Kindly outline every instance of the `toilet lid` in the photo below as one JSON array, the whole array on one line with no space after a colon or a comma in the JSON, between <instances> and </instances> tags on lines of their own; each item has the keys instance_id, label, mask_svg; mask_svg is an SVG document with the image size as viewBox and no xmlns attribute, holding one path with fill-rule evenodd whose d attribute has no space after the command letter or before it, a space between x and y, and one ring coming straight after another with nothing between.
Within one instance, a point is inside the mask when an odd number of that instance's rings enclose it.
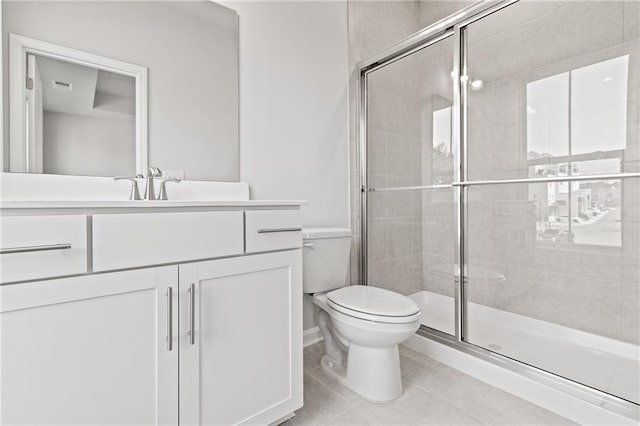
<instances>
[{"instance_id":1,"label":"toilet lid","mask_svg":"<svg viewBox=\"0 0 640 426\"><path fill-rule=\"evenodd\" d=\"M342 288L332 291L327 294L327 298L329 306L343 313L360 318L383 322L410 322L416 319L420 312L416 303L408 297L385 289L375 287L356 285Z\"/></svg>"}]
</instances>

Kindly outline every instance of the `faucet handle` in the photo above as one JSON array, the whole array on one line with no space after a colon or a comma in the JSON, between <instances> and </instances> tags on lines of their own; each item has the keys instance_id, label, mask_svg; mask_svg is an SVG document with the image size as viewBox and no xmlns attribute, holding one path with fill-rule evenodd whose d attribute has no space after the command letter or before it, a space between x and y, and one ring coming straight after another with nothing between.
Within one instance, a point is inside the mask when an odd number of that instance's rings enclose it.
<instances>
[{"instance_id":1,"label":"faucet handle","mask_svg":"<svg viewBox=\"0 0 640 426\"><path fill-rule=\"evenodd\" d=\"M163 174L160 169L156 167L149 167L147 171L146 183L144 199L147 200L157 200L155 193L154 184L154 178L159 177Z\"/></svg>"},{"instance_id":2,"label":"faucet handle","mask_svg":"<svg viewBox=\"0 0 640 426\"><path fill-rule=\"evenodd\" d=\"M158 198L158 200L168 200L168 198L165 185L167 182L173 182L180 183L182 179L174 178L168 178L170 179L165 179L161 182L160 187Z\"/></svg>"},{"instance_id":3,"label":"faucet handle","mask_svg":"<svg viewBox=\"0 0 640 426\"><path fill-rule=\"evenodd\" d=\"M162 172L159 168L155 167L149 167L147 171L147 177L160 177L162 176Z\"/></svg>"},{"instance_id":4,"label":"faucet handle","mask_svg":"<svg viewBox=\"0 0 640 426\"><path fill-rule=\"evenodd\" d=\"M141 200L136 178L138 178L142 176L140 175L136 175L136 177L117 176L113 178L115 181L124 180L130 180L132 183L130 195L129 200Z\"/></svg>"}]
</instances>

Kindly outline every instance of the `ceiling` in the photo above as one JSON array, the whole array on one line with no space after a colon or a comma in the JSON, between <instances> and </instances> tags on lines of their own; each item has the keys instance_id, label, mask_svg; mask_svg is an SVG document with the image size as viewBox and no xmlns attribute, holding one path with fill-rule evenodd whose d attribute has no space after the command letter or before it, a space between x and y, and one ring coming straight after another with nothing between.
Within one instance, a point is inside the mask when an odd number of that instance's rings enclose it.
<instances>
[{"instance_id":1,"label":"ceiling","mask_svg":"<svg viewBox=\"0 0 640 426\"><path fill-rule=\"evenodd\" d=\"M37 73L36 78L43 87L43 111L86 116L95 118L132 121L135 117L135 78L119 74L44 56L35 56ZM71 84L71 90L56 87L55 81Z\"/></svg>"}]
</instances>

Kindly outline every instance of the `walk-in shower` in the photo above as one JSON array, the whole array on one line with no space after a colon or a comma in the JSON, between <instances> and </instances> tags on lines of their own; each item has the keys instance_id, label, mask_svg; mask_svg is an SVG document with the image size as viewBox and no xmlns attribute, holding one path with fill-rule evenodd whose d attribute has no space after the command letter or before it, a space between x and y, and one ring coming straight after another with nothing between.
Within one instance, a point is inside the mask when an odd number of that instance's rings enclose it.
<instances>
[{"instance_id":1,"label":"walk-in shower","mask_svg":"<svg viewBox=\"0 0 640 426\"><path fill-rule=\"evenodd\" d=\"M411 297L422 307L422 334L447 335L461 347L472 345L635 404L640 403L639 363L640 257L640 4L636 1L523 1L477 4L412 36L374 58L360 64L360 129L362 201L361 273L364 284L386 287Z\"/></svg>"}]
</instances>

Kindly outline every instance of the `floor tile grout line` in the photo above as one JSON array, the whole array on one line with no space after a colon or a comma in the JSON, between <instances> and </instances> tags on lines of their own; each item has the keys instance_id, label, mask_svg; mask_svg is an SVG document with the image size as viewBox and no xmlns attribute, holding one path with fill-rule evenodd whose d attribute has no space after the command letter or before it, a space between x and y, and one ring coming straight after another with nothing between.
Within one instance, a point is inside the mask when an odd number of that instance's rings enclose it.
<instances>
[{"instance_id":1,"label":"floor tile grout line","mask_svg":"<svg viewBox=\"0 0 640 426\"><path fill-rule=\"evenodd\" d=\"M322 423L324 425L332 425L339 426L339 424L334 422L336 420L347 413L356 409L358 407L356 406L350 406L342 412L335 416Z\"/></svg>"},{"instance_id":2,"label":"floor tile grout line","mask_svg":"<svg viewBox=\"0 0 640 426\"><path fill-rule=\"evenodd\" d=\"M357 404L353 403L336 391L328 384L324 382L321 378L317 377L311 373L310 372L306 374L308 374L317 381L321 383L326 387L332 392L334 393L343 400L347 402L351 407L355 407L361 404L362 401L359 401Z\"/></svg>"},{"instance_id":3,"label":"floor tile grout line","mask_svg":"<svg viewBox=\"0 0 640 426\"><path fill-rule=\"evenodd\" d=\"M309 375L309 377L313 379L329 390L331 393L335 395L340 399L347 403L350 407L351 408L355 407L355 405L349 401L333 389L328 385L321 380L309 373L305 373Z\"/></svg>"},{"instance_id":4,"label":"floor tile grout line","mask_svg":"<svg viewBox=\"0 0 640 426\"><path fill-rule=\"evenodd\" d=\"M459 425L463 423L461 422L463 422L469 417L470 411L471 410L467 411L463 417L455 424Z\"/></svg>"}]
</instances>

